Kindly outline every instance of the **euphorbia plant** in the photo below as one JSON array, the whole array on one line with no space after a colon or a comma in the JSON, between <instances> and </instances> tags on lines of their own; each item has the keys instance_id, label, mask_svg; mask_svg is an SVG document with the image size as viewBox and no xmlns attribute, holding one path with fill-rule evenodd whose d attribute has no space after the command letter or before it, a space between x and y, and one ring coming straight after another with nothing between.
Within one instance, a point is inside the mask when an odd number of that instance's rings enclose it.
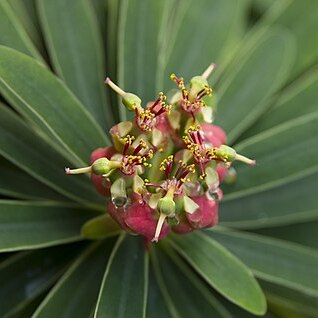
<instances>
[{"instance_id":1,"label":"euphorbia plant","mask_svg":"<svg viewBox=\"0 0 318 318\"><path fill-rule=\"evenodd\" d=\"M318 309L317 194L318 73L314 66L318 61L317 30L318 1L168 0L2 0L0 6L0 252L0 317L7 317L234 317L316 317ZM65 175L64 166L80 171L89 173L73 176Z\"/></svg>"}]
</instances>

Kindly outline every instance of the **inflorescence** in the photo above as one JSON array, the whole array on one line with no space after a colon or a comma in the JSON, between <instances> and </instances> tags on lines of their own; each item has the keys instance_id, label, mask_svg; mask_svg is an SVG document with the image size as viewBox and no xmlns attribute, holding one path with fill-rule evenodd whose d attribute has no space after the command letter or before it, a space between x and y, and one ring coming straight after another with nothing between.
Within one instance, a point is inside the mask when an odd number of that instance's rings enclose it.
<instances>
[{"instance_id":1,"label":"inflorescence","mask_svg":"<svg viewBox=\"0 0 318 318\"><path fill-rule=\"evenodd\" d=\"M220 181L233 180L234 170L231 164L235 159L254 166L255 161L236 153L234 149L226 145L226 134L221 128L213 124L212 89L206 81L216 66L212 63L202 75L193 77L187 86L182 78L172 74L170 79L177 84L178 90L169 99L161 92L156 100L143 107L141 99L136 95L124 91L108 78L104 82L120 95L126 108L133 113L133 120L119 123L110 129L113 142L113 146L95 150L91 156L91 166L77 169L65 169L66 174L90 173L92 181L98 192L108 198L107 211L124 231L133 234L141 234L149 241L156 242L166 236L171 230L177 233L187 233L197 229L215 226L218 221L218 203L222 196Z\"/></svg>"}]
</instances>

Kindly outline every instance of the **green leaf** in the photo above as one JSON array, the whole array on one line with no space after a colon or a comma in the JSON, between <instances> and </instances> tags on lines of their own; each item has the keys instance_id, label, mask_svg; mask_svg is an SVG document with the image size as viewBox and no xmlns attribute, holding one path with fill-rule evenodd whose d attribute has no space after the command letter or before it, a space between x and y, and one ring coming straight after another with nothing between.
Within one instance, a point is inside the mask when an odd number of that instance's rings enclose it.
<instances>
[{"instance_id":1,"label":"green leaf","mask_svg":"<svg viewBox=\"0 0 318 318\"><path fill-rule=\"evenodd\" d=\"M279 317L292 318L290 317L297 318L316 318L318 310L318 305L317 298L312 297L301 293L292 289L287 288L280 285L275 284L260 280L260 282L263 289L270 305L271 310L279 315ZM282 308L284 313L287 311L286 315L282 316Z\"/></svg>"},{"instance_id":2,"label":"green leaf","mask_svg":"<svg viewBox=\"0 0 318 318\"><path fill-rule=\"evenodd\" d=\"M168 309L168 305L166 301L163 296L155 277L154 268L154 266L150 266L149 269L149 290L147 298L147 310L146 317L149 318L163 318L161 317L169 318L173 317L170 313Z\"/></svg>"},{"instance_id":3,"label":"green leaf","mask_svg":"<svg viewBox=\"0 0 318 318\"><path fill-rule=\"evenodd\" d=\"M117 222L114 221L112 217L107 214L103 214L103 215L98 216L88 221L82 226L81 231L81 235L86 238L91 239L99 239L118 234L121 230Z\"/></svg>"},{"instance_id":4,"label":"green leaf","mask_svg":"<svg viewBox=\"0 0 318 318\"><path fill-rule=\"evenodd\" d=\"M307 222L299 222L294 224L282 226L278 226L270 228L258 229L254 231L260 234L277 238L297 243L314 248L318 250L317 230L318 226L318 220Z\"/></svg>"},{"instance_id":5,"label":"green leaf","mask_svg":"<svg viewBox=\"0 0 318 318\"><path fill-rule=\"evenodd\" d=\"M67 265L79 251L81 245L72 245L57 247L29 252L25 252L17 254L4 261L0 266L0 282L1 286L0 293L0 317L9 317L26 306L44 291L48 289L62 273Z\"/></svg>"},{"instance_id":6,"label":"green leaf","mask_svg":"<svg viewBox=\"0 0 318 318\"><path fill-rule=\"evenodd\" d=\"M318 70L316 69L306 74L290 85L285 88L271 109L254 124L248 131L244 133L241 139L252 136L256 134L271 128L287 121L298 118L304 115L313 113L317 111L318 103Z\"/></svg>"},{"instance_id":7,"label":"green leaf","mask_svg":"<svg viewBox=\"0 0 318 318\"><path fill-rule=\"evenodd\" d=\"M55 77L48 69L33 59L25 55L6 47L0 47L0 90L6 98L10 100L13 106L44 133L60 151L75 161L76 158L78 164L88 161L90 153L97 148L107 145L107 139L101 129L81 104L65 86L62 82Z\"/></svg>"},{"instance_id":8,"label":"green leaf","mask_svg":"<svg viewBox=\"0 0 318 318\"><path fill-rule=\"evenodd\" d=\"M174 247L198 272L206 281L226 298L239 306L252 313L260 315L265 313L266 309L266 303L265 298L257 282L248 268L221 245L211 238L201 233L193 233L185 236L177 235L173 235L173 240L170 241Z\"/></svg>"},{"instance_id":9,"label":"green leaf","mask_svg":"<svg viewBox=\"0 0 318 318\"><path fill-rule=\"evenodd\" d=\"M192 77L203 71L214 61L217 65L222 68L229 52L240 38L242 36L244 24L243 19L246 13L246 7L247 1L243 1L231 0L227 1L217 0L201 0L193 1L185 0L178 3L172 18L174 23L166 32L166 36L169 37L167 47L164 48L162 53L168 61L163 73L164 89L169 90L173 85L169 77L172 72L189 80Z\"/></svg>"},{"instance_id":10,"label":"green leaf","mask_svg":"<svg viewBox=\"0 0 318 318\"><path fill-rule=\"evenodd\" d=\"M220 212L219 210L220 223L226 226L250 229L260 228L273 226L290 224L312 220L318 220L318 198L316 194L318 186L318 172L301 179L261 192L241 197L237 199L225 201L220 204Z\"/></svg>"},{"instance_id":11,"label":"green leaf","mask_svg":"<svg viewBox=\"0 0 318 318\"><path fill-rule=\"evenodd\" d=\"M139 95L144 103L156 99L157 94L155 85L159 45L158 35L161 25L165 5L170 5L168 0L159 1L155 0L142 1L136 0L125 0L121 2L120 10L118 32L118 75L119 85L123 90ZM121 115L121 119L125 120L127 115L124 107L122 105L120 109Z\"/></svg>"},{"instance_id":12,"label":"green leaf","mask_svg":"<svg viewBox=\"0 0 318 318\"><path fill-rule=\"evenodd\" d=\"M84 176L73 176L65 175L63 170L69 163L64 159L39 136L30 130L24 122L13 112L6 107L0 107L0 154L26 172L41 182L65 196L83 203L91 205L94 201L101 202L101 200L94 190L89 180Z\"/></svg>"},{"instance_id":13,"label":"green leaf","mask_svg":"<svg viewBox=\"0 0 318 318\"><path fill-rule=\"evenodd\" d=\"M108 259L114 244L114 240L109 238L105 243L99 244L93 244L84 251L69 268L50 292L32 316L33 318L44 317L46 318L67 317L87 318L91 312L95 307L102 278Z\"/></svg>"},{"instance_id":14,"label":"green leaf","mask_svg":"<svg viewBox=\"0 0 318 318\"><path fill-rule=\"evenodd\" d=\"M260 117L265 111L268 106L268 98L279 89L284 82L292 65L294 54L294 40L291 34L285 30L277 29L272 29L258 38L254 45L247 51L246 49L251 41L242 47L248 52L233 66L225 77L217 90L219 99L218 106L218 112L216 123L226 130L228 134L228 142L231 143Z\"/></svg>"},{"instance_id":15,"label":"green leaf","mask_svg":"<svg viewBox=\"0 0 318 318\"><path fill-rule=\"evenodd\" d=\"M8 46L36 58L43 63L43 60L41 56L30 39L24 28L24 27L18 19L15 12L8 3L12 1L2 0L0 3L0 30L1 28L0 37L0 44L3 45Z\"/></svg>"},{"instance_id":16,"label":"green leaf","mask_svg":"<svg viewBox=\"0 0 318 318\"><path fill-rule=\"evenodd\" d=\"M285 123L268 130L242 142L234 147L238 152L257 160L257 165L253 167L245 165L237 165L238 180L235 185L224 187L226 191L231 191L223 199L228 200L267 190L282 185L286 184L291 181L300 179L317 171L318 169L318 153L316 150L318 146L318 140L316 136L318 133L318 112L316 112Z\"/></svg>"},{"instance_id":17,"label":"green leaf","mask_svg":"<svg viewBox=\"0 0 318 318\"><path fill-rule=\"evenodd\" d=\"M88 109L98 123L105 129L109 129L113 123L112 114L106 106L106 99L104 83L105 78L105 69L103 53L103 46L95 15L92 7L90 1L84 0L73 1L61 0L52 1L48 0L39 0L38 5L40 18L48 49L55 71L64 81L67 85Z\"/></svg>"},{"instance_id":18,"label":"green leaf","mask_svg":"<svg viewBox=\"0 0 318 318\"><path fill-rule=\"evenodd\" d=\"M43 247L67 243L81 239L80 235L80 231L82 224L89 219L96 216L96 212L91 211L77 206L50 202L28 202L5 200L0 200L0 251L11 251Z\"/></svg>"},{"instance_id":19,"label":"green leaf","mask_svg":"<svg viewBox=\"0 0 318 318\"><path fill-rule=\"evenodd\" d=\"M171 258L170 260L165 254L159 250L156 254L158 254L157 259L164 282L166 286L166 289L176 308L180 317L198 318L211 316L212 317L230 318L233 316L220 304L209 290L195 274L191 268L173 251L165 249Z\"/></svg>"},{"instance_id":20,"label":"green leaf","mask_svg":"<svg viewBox=\"0 0 318 318\"><path fill-rule=\"evenodd\" d=\"M30 14L29 7L30 9L31 4L30 0L11 0L9 1L7 0L12 9L25 30L32 41L39 51L46 56L43 42L41 36L37 23L38 22L36 16L35 18L33 14ZM35 9L33 6L33 10L35 11Z\"/></svg>"},{"instance_id":21,"label":"green leaf","mask_svg":"<svg viewBox=\"0 0 318 318\"><path fill-rule=\"evenodd\" d=\"M265 237L260 235L237 232L225 231L221 232L217 231L205 231L208 235L216 240L227 248L243 261L247 265L251 268L256 276L264 280L282 285L316 297L318 297L318 252L312 249L306 248L299 245Z\"/></svg>"},{"instance_id":22,"label":"green leaf","mask_svg":"<svg viewBox=\"0 0 318 318\"><path fill-rule=\"evenodd\" d=\"M139 317L145 317L146 311L147 296L148 290L148 256L144 249L142 238L129 236L130 237L121 236L118 241L110 257L103 280L98 300L94 317L98 318L105 317L116 317L120 318Z\"/></svg>"},{"instance_id":23,"label":"green leaf","mask_svg":"<svg viewBox=\"0 0 318 318\"><path fill-rule=\"evenodd\" d=\"M0 194L16 198L31 199L46 199L62 201L66 201L65 197L46 186L42 183L33 178L22 170L17 168L8 161L1 157L0 158L1 171L0 186Z\"/></svg>"},{"instance_id":24,"label":"green leaf","mask_svg":"<svg viewBox=\"0 0 318 318\"><path fill-rule=\"evenodd\" d=\"M317 37L318 21L316 13L318 10L318 2L314 0L308 0L300 1L295 0L291 1L287 1L284 10L282 10L280 14L270 14L266 21L270 25L281 25L285 28L289 29L294 35L297 41L297 52L292 71L290 76L292 79L317 62L318 56L318 48Z\"/></svg>"}]
</instances>

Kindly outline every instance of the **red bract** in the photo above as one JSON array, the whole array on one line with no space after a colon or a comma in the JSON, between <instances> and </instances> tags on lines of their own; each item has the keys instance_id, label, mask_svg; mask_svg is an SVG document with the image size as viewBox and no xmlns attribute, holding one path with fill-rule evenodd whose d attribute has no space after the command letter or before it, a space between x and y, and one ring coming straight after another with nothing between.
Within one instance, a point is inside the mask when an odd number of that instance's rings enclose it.
<instances>
[{"instance_id":1,"label":"red bract","mask_svg":"<svg viewBox=\"0 0 318 318\"><path fill-rule=\"evenodd\" d=\"M226 139L227 141L226 134L222 128L218 126L207 123L203 123L200 125L204 133L205 137L205 141L213 145L213 147L218 147L222 145L222 144L226 144Z\"/></svg>"},{"instance_id":2,"label":"red bract","mask_svg":"<svg viewBox=\"0 0 318 318\"><path fill-rule=\"evenodd\" d=\"M154 237L157 223L156 215L156 211L149 206L142 198L141 196L135 194L129 199L132 201L122 208L117 208L111 203L108 204L108 211L110 215L114 218L123 229L131 233L143 235L149 242ZM160 239L164 238L169 232L169 227L165 221L160 234Z\"/></svg>"}]
</instances>

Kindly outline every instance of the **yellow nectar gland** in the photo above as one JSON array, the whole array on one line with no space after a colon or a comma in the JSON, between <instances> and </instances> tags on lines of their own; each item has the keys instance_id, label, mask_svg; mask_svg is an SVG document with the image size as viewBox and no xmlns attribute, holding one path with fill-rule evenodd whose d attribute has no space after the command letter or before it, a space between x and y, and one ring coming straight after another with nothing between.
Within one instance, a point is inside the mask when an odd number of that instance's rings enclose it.
<instances>
[{"instance_id":1,"label":"yellow nectar gland","mask_svg":"<svg viewBox=\"0 0 318 318\"><path fill-rule=\"evenodd\" d=\"M203 97L212 95L212 88L207 85L205 85L203 89L198 92L197 92L195 96L190 96L190 94L186 88L184 83L184 79L182 77L178 78L175 74L171 74L170 78L176 83L181 90L182 94L182 99L180 103L181 107L187 112L191 113L193 117L193 115L199 108L204 107L206 106L205 102L202 99Z\"/></svg>"},{"instance_id":2,"label":"yellow nectar gland","mask_svg":"<svg viewBox=\"0 0 318 318\"><path fill-rule=\"evenodd\" d=\"M154 128L157 122L157 118L164 113L170 114L172 106L165 103L166 97L162 92L160 92L159 97L152 105L147 108L149 109L144 109L141 107L137 107L135 108L136 118L136 122L138 126L142 131L149 132Z\"/></svg>"}]
</instances>

